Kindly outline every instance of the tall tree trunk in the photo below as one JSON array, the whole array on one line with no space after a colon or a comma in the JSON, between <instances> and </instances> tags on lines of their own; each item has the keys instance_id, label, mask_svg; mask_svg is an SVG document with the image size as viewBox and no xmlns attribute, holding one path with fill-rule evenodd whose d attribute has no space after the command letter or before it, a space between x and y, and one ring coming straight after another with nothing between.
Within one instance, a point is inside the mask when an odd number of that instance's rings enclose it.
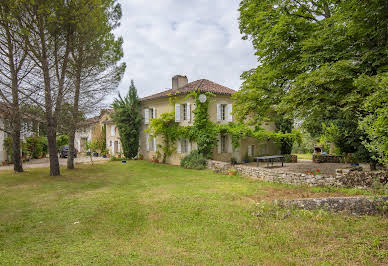
<instances>
[{"instance_id":1,"label":"tall tree trunk","mask_svg":"<svg viewBox=\"0 0 388 266\"><path fill-rule=\"evenodd\" d=\"M23 172L23 168L22 164L21 153L20 148L21 150L20 129L21 129L20 124L20 114L18 119L15 116L15 120L13 122L14 125L13 126L12 132L13 146L12 144L13 150L13 155L14 171L17 172Z\"/></svg>"},{"instance_id":2,"label":"tall tree trunk","mask_svg":"<svg viewBox=\"0 0 388 266\"><path fill-rule=\"evenodd\" d=\"M48 144L49 157L50 165L50 176L58 176L60 175L60 171L58 155L56 141L56 126L54 126L54 128L52 125L48 126L48 136L47 134Z\"/></svg>"},{"instance_id":3,"label":"tall tree trunk","mask_svg":"<svg viewBox=\"0 0 388 266\"><path fill-rule=\"evenodd\" d=\"M74 60L74 61L76 65L75 79L74 98L72 114L72 122L70 127L69 140L69 151L67 163L67 168L70 169L74 169L74 148L75 132L76 132L79 119L79 99L80 95L81 77L82 68L83 52L83 48L81 45L78 55L78 60ZM75 54L73 51L73 58Z\"/></svg>"},{"instance_id":4,"label":"tall tree trunk","mask_svg":"<svg viewBox=\"0 0 388 266\"><path fill-rule=\"evenodd\" d=\"M13 38L11 34L10 28L8 23L4 23L3 26L5 30L7 40L9 68L11 76L11 93L12 97L11 112L10 118L12 127L12 131L11 133L13 142L12 144L13 150L13 154L14 172L23 172L22 162L20 149L21 149L20 133L21 127L21 117L19 105L18 76L18 71L17 60L15 65ZM23 64L25 58L21 58L19 64Z\"/></svg>"}]
</instances>

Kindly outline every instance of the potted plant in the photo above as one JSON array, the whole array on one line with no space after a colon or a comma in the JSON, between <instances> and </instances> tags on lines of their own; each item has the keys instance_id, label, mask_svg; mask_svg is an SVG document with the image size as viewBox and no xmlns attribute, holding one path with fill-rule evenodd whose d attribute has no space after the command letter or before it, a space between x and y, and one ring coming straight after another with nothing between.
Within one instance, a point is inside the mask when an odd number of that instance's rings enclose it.
<instances>
[{"instance_id":1,"label":"potted plant","mask_svg":"<svg viewBox=\"0 0 388 266\"><path fill-rule=\"evenodd\" d=\"M228 170L228 174L231 175L236 175L237 174L237 170L235 168L231 168Z\"/></svg>"},{"instance_id":2,"label":"potted plant","mask_svg":"<svg viewBox=\"0 0 388 266\"><path fill-rule=\"evenodd\" d=\"M139 160L143 160L144 159L144 155L143 154L139 154L138 157Z\"/></svg>"},{"instance_id":3,"label":"potted plant","mask_svg":"<svg viewBox=\"0 0 388 266\"><path fill-rule=\"evenodd\" d=\"M237 160L233 157L231 159L231 164L233 165L237 164Z\"/></svg>"}]
</instances>

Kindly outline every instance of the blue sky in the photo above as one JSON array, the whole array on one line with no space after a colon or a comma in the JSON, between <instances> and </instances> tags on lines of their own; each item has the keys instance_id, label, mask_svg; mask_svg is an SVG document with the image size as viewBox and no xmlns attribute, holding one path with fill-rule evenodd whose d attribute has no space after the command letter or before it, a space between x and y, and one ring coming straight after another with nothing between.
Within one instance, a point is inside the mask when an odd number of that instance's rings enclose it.
<instances>
[{"instance_id":1,"label":"blue sky","mask_svg":"<svg viewBox=\"0 0 388 266\"><path fill-rule=\"evenodd\" d=\"M119 88L120 94L126 94L131 79L134 79L140 98L155 93L171 87L171 77L177 74L187 75L189 82L199 79L205 78L237 90L241 84L240 76L242 72L255 67L257 63L252 46L250 42L241 40L238 24L238 9L240 0L154 0L150 1L140 0L119 0L122 6L123 14L120 28L116 30L116 34L124 37L124 60L128 66ZM113 97L107 100L111 102Z\"/></svg>"}]
</instances>

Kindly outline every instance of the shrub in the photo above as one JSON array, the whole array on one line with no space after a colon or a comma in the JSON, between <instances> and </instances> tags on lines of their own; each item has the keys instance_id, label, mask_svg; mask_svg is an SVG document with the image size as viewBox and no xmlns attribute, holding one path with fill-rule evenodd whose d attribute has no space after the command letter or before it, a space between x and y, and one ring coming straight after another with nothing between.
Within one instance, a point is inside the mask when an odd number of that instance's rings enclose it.
<instances>
[{"instance_id":1,"label":"shrub","mask_svg":"<svg viewBox=\"0 0 388 266\"><path fill-rule=\"evenodd\" d=\"M26 138L26 143L27 153L33 158L43 157L46 153L47 155L47 142L46 138L42 137L35 136L31 137Z\"/></svg>"},{"instance_id":2,"label":"shrub","mask_svg":"<svg viewBox=\"0 0 388 266\"><path fill-rule=\"evenodd\" d=\"M180 163L181 167L187 168L190 169L195 169L199 170L207 168L206 167L207 160L206 159L203 155L196 150L194 151L193 151L182 159Z\"/></svg>"}]
</instances>

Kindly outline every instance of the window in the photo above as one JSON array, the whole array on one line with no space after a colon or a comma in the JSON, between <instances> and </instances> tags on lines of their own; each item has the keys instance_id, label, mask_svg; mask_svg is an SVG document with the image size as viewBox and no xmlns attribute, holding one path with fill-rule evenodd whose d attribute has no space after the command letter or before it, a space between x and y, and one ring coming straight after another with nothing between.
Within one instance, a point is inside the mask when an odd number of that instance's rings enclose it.
<instances>
[{"instance_id":1,"label":"window","mask_svg":"<svg viewBox=\"0 0 388 266\"><path fill-rule=\"evenodd\" d=\"M187 139L183 139L181 143L182 147L181 148L182 153L188 153L188 141Z\"/></svg>"},{"instance_id":2,"label":"window","mask_svg":"<svg viewBox=\"0 0 388 266\"><path fill-rule=\"evenodd\" d=\"M227 137L226 135L222 135L221 138L221 144L220 142L221 148L221 153L226 153L227 151Z\"/></svg>"},{"instance_id":3,"label":"window","mask_svg":"<svg viewBox=\"0 0 388 266\"><path fill-rule=\"evenodd\" d=\"M248 156L254 156L255 154L255 145L249 145L248 148Z\"/></svg>"},{"instance_id":4,"label":"window","mask_svg":"<svg viewBox=\"0 0 388 266\"><path fill-rule=\"evenodd\" d=\"M187 113L188 109L187 111L187 105L185 104L182 105L183 109L183 120L187 120Z\"/></svg>"},{"instance_id":5,"label":"window","mask_svg":"<svg viewBox=\"0 0 388 266\"><path fill-rule=\"evenodd\" d=\"M221 120L224 121L226 120L227 106L226 104L221 104Z\"/></svg>"},{"instance_id":6,"label":"window","mask_svg":"<svg viewBox=\"0 0 388 266\"><path fill-rule=\"evenodd\" d=\"M111 125L111 136L115 136L115 126L113 125Z\"/></svg>"},{"instance_id":7,"label":"window","mask_svg":"<svg viewBox=\"0 0 388 266\"><path fill-rule=\"evenodd\" d=\"M154 115L154 109L153 108L149 108L149 118L152 118L150 119L155 118Z\"/></svg>"}]
</instances>

